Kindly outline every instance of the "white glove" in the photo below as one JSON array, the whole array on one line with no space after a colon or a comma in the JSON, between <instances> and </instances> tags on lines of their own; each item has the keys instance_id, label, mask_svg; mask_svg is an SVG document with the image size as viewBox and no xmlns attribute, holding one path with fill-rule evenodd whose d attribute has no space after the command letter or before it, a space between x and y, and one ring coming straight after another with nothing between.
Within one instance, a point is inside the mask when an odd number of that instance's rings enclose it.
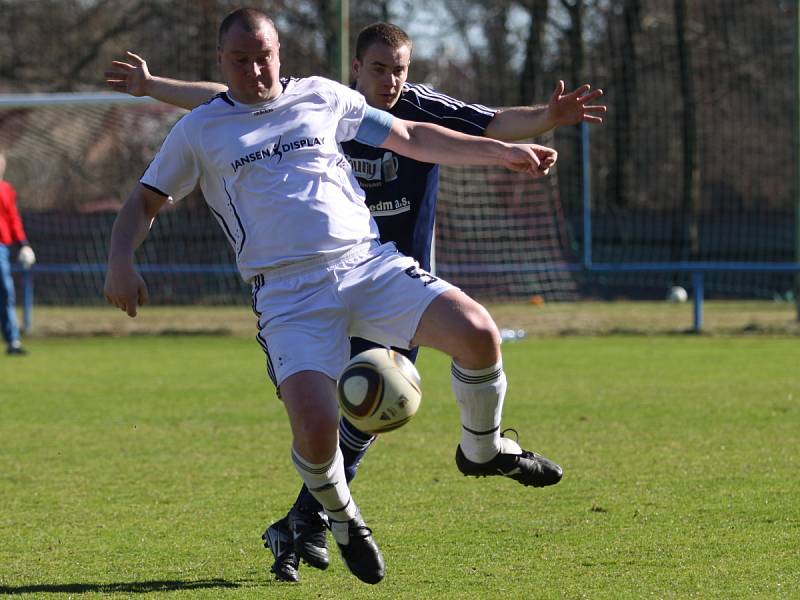
<instances>
[{"instance_id":1,"label":"white glove","mask_svg":"<svg viewBox=\"0 0 800 600\"><path fill-rule=\"evenodd\" d=\"M23 268L24 269L30 269L36 261L35 253L31 247L26 245L21 247L18 253L18 261Z\"/></svg>"}]
</instances>

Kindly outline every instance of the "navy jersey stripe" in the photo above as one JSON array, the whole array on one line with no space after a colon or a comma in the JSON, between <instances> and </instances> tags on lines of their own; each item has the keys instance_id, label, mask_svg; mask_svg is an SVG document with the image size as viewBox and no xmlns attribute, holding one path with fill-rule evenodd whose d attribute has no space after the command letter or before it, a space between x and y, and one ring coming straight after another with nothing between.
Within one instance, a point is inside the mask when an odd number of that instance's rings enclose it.
<instances>
[{"instance_id":1,"label":"navy jersey stripe","mask_svg":"<svg viewBox=\"0 0 800 600\"><path fill-rule=\"evenodd\" d=\"M235 206L229 192L228 191L226 182L224 178L222 180L224 189L229 201L229 204L238 223L242 236L240 245L236 253L238 257L243 250L246 239L246 232L244 228Z\"/></svg>"},{"instance_id":2,"label":"navy jersey stripe","mask_svg":"<svg viewBox=\"0 0 800 600\"><path fill-rule=\"evenodd\" d=\"M276 375L266 341L264 339L260 331L256 336L257 341L261 345L266 357L266 370L269 378L275 387L278 393L278 397L280 398L280 391L278 387Z\"/></svg>"},{"instance_id":3,"label":"navy jersey stripe","mask_svg":"<svg viewBox=\"0 0 800 600\"><path fill-rule=\"evenodd\" d=\"M165 197L169 198L169 194L168 194L157 188L151 185L145 183L141 183L142 186L148 189L153 192Z\"/></svg>"},{"instance_id":4,"label":"navy jersey stripe","mask_svg":"<svg viewBox=\"0 0 800 600\"><path fill-rule=\"evenodd\" d=\"M485 129L494 116L496 112L481 105L469 104L434 91L430 88L421 84L406 84L399 100L391 112L397 116L409 119L441 124L446 127L465 133L476 135L482 135Z\"/></svg>"},{"instance_id":5,"label":"navy jersey stripe","mask_svg":"<svg viewBox=\"0 0 800 600\"><path fill-rule=\"evenodd\" d=\"M274 368L266 341L263 336L260 330L256 335L256 340L262 348L265 354L266 360L266 371L269 378L275 387L278 398L281 397ZM251 296L252 306L253 312L260 318L261 314L257 309L258 298L257 297L259 292L265 284L265 279L263 274L258 274L253 280Z\"/></svg>"},{"instance_id":6,"label":"navy jersey stripe","mask_svg":"<svg viewBox=\"0 0 800 600\"><path fill-rule=\"evenodd\" d=\"M209 204L208 205L209 208L215 216L222 227L231 244L235 246L235 240L225 220L222 215L218 212Z\"/></svg>"},{"instance_id":7,"label":"navy jersey stripe","mask_svg":"<svg viewBox=\"0 0 800 600\"><path fill-rule=\"evenodd\" d=\"M255 315L260 319L261 315L257 308L257 295L259 291L264 284L265 278L263 274L259 274L253 278L251 297L252 309Z\"/></svg>"},{"instance_id":8,"label":"navy jersey stripe","mask_svg":"<svg viewBox=\"0 0 800 600\"><path fill-rule=\"evenodd\" d=\"M458 109L468 107L476 111L493 117L496 111L479 104L469 104L436 91L429 87L423 84L408 84L408 90L414 92L420 96L429 100L439 102L447 106Z\"/></svg>"},{"instance_id":9,"label":"navy jersey stripe","mask_svg":"<svg viewBox=\"0 0 800 600\"><path fill-rule=\"evenodd\" d=\"M475 129L478 134L482 134L485 128L473 121L466 118L453 115L444 116L436 114L426 109L421 106L415 105L416 110L427 114L434 118L428 122L438 123L436 122L442 123L446 128L449 124L448 121L459 121L470 125ZM452 126L451 128L466 133L470 132L463 131L463 127ZM407 102L409 101L401 98L400 102Z\"/></svg>"}]
</instances>

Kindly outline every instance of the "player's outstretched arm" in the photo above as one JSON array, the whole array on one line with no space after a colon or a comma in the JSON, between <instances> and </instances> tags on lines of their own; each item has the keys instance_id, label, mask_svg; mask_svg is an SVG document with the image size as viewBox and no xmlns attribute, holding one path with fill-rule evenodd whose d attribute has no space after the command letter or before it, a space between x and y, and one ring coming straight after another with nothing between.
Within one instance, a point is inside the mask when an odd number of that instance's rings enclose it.
<instances>
[{"instance_id":1,"label":"player's outstretched arm","mask_svg":"<svg viewBox=\"0 0 800 600\"><path fill-rule=\"evenodd\" d=\"M485 136L501 140L510 141L535 137L559 126L572 125L582 122L599 124L603 122L603 116L607 111L607 106L592 103L604 95L601 89L591 90L590 84L585 84L565 95L565 82L561 79L557 84L548 104L528 107L512 107L500 109L491 121L484 132Z\"/></svg>"},{"instance_id":2,"label":"player's outstretched arm","mask_svg":"<svg viewBox=\"0 0 800 600\"><path fill-rule=\"evenodd\" d=\"M228 89L226 85L212 82L190 82L154 76L150 73L145 59L131 52L127 51L128 61L112 61L112 69L105 71L104 75L107 85L113 90L139 97L148 96L169 104L190 110L207 101L215 95Z\"/></svg>"},{"instance_id":3,"label":"player's outstretched arm","mask_svg":"<svg viewBox=\"0 0 800 600\"><path fill-rule=\"evenodd\" d=\"M437 125L394 119L388 136L381 146L398 153L423 162L453 165L500 165L515 171L527 172L536 177L546 175L557 158L557 152L553 149L534 144L511 144L483 137L466 135Z\"/></svg>"},{"instance_id":4,"label":"player's outstretched arm","mask_svg":"<svg viewBox=\"0 0 800 600\"><path fill-rule=\"evenodd\" d=\"M104 290L104 294L108 303L118 307L132 317L136 316L138 306L145 304L149 298L146 285L134 266L134 252L146 237L153 220L167 198L143 186L138 184L121 209L113 225Z\"/></svg>"}]
</instances>

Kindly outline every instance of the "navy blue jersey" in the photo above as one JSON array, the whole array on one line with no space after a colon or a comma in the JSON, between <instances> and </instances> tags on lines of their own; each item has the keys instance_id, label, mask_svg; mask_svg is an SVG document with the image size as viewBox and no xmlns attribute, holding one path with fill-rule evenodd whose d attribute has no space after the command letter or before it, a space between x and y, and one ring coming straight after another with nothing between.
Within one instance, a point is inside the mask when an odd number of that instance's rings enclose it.
<instances>
[{"instance_id":1,"label":"navy blue jersey","mask_svg":"<svg viewBox=\"0 0 800 600\"><path fill-rule=\"evenodd\" d=\"M430 257L438 187L439 165L420 162L385 150L364 145L354 141L348 141L341 145L366 196L366 203L377 223L382 242L394 241L400 251L416 259L424 269L431 270ZM467 134L481 136L496 112L478 104L470 105L435 91L428 86L405 83L398 101L389 112L400 119L437 124Z\"/></svg>"}]
</instances>

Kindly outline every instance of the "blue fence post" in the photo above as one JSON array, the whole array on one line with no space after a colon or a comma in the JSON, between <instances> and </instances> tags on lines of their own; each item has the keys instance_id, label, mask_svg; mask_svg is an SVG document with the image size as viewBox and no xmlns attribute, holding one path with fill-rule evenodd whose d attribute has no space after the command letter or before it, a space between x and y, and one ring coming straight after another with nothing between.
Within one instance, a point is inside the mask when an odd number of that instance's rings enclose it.
<instances>
[{"instance_id":1,"label":"blue fence post","mask_svg":"<svg viewBox=\"0 0 800 600\"><path fill-rule=\"evenodd\" d=\"M693 329L696 334L702 332L703 322L704 285L704 273L701 271L693 271L692 276L693 302Z\"/></svg>"}]
</instances>

